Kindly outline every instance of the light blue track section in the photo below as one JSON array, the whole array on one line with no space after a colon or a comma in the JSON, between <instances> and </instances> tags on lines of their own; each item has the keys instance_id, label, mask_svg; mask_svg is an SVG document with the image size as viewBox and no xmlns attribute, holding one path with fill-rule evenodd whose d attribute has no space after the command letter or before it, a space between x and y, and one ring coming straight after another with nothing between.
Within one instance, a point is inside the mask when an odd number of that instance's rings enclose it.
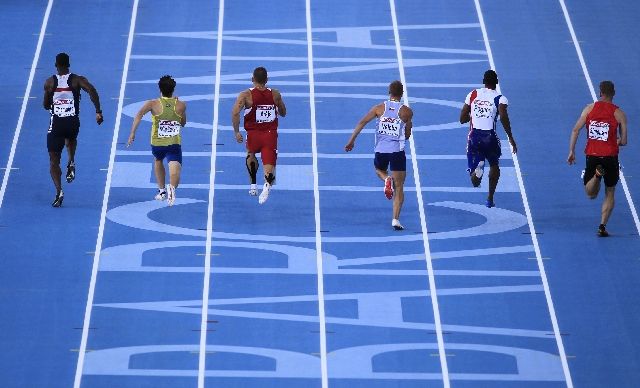
<instances>
[{"instance_id":1,"label":"light blue track section","mask_svg":"<svg viewBox=\"0 0 640 388\"><path fill-rule=\"evenodd\" d=\"M466 173L465 143L467 128L456 121L465 95L478 85L489 63L474 1L395 1L409 102L414 112L415 150L409 150L405 203L401 219L407 230L395 233L390 227L391 207L373 170L373 126L364 130L350 154L343 148L356 122L375 104L385 99L388 82L400 78L389 1L311 1L317 149L313 151L304 1L269 0L258 5L225 1L219 101L214 101L218 16L218 2L196 0L177 6L174 1L140 1L120 124L81 387L197 387L199 352L206 351L205 387L322 387L321 357L326 357L328 387L442 387L443 381L423 239L429 242L451 387L567 387L513 160L503 132L502 173L494 209L485 208L486 182L478 189L471 188ZM0 321L0 343L5 350L0 375L3 387L72 387L80 340L123 66L132 0L90 4L73 0L55 0L26 114L0 218L0 242L3 246L0 297L7 317ZM638 299L633 290L638 280L638 235L621 187L609 226L612 238L596 239L600 202L585 199L578 168L565 165L569 131L590 94L558 1L480 1L503 93L508 97L524 182L574 387L631 386L640 379ZM630 118L630 144L620 154L632 197L640 191L634 124L638 116L638 44L630 37L638 5L629 1L595 14L596 1L566 1L594 83L609 77L617 84L616 100ZM45 140L47 114L41 107L42 85L59 51L70 52L73 71L87 76L100 91L106 123L95 126L89 99L83 98L77 181L65 187L65 208L52 210ZM269 69L269 85L281 90L289 112L280 122L277 184L265 206L248 194L244 147L234 140L229 116L236 94L250 85L251 71L258 65ZM157 79L167 73L178 80L177 95L188 104L188 123L183 135L184 169L175 207L153 200L155 186L148 143L149 117L142 123L134 146L124 147L132 119L145 100L157 97ZM4 66L6 101L0 112L7 129L0 161L5 167L46 3L0 5L4 44L15 54ZM215 174L206 347L199 347L210 173ZM410 153L415 152L419 169L428 236L422 234ZM315 217L320 218L324 295L318 295ZM326 355L321 355L319 303L323 301L326 315ZM319 213L314 212L313 153L318 157ZM220 107L217 144L212 144L213 103ZM603 31L600 19L616 21ZM217 171L209 171L213 153Z\"/></svg>"}]
</instances>

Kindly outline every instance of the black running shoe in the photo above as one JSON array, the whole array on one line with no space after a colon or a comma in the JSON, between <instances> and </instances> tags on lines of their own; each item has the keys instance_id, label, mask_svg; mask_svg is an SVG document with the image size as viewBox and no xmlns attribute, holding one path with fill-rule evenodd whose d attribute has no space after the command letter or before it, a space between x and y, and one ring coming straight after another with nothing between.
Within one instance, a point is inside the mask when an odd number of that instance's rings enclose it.
<instances>
[{"instance_id":1,"label":"black running shoe","mask_svg":"<svg viewBox=\"0 0 640 388\"><path fill-rule=\"evenodd\" d=\"M75 163L71 162L70 162L67 167L66 178L67 182L70 183L75 179Z\"/></svg>"},{"instance_id":2,"label":"black running shoe","mask_svg":"<svg viewBox=\"0 0 640 388\"><path fill-rule=\"evenodd\" d=\"M604 224L600 224L598 230L598 236L601 237L608 237L609 235Z\"/></svg>"},{"instance_id":3,"label":"black running shoe","mask_svg":"<svg viewBox=\"0 0 640 388\"><path fill-rule=\"evenodd\" d=\"M57 194L52 204L53 207L61 207L63 202L64 195L62 191L59 191L61 192Z\"/></svg>"}]
</instances>

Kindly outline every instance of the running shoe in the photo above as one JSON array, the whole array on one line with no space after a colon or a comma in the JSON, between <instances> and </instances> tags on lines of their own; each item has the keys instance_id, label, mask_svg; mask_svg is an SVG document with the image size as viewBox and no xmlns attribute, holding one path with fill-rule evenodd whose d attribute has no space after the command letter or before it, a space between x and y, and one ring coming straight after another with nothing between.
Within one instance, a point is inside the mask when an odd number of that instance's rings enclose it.
<instances>
[{"instance_id":1,"label":"running shoe","mask_svg":"<svg viewBox=\"0 0 640 388\"><path fill-rule=\"evenodd\" d=\"M609 234L606 229L606 227L604 224L600 224L598 230L598 236L601 237L608 237L609 235Z\"/></svg>"},{"instance_id":2,"label":"running shoe","mask_svg":"<svg viewBox=\"0 0 640 388\"><path fill-rule=\"evenodd\" d=\"M387 199L391 200L393 197L394 192L393 187L393 179L391 176L387 176L385 180L384 187L384 193Z\"/></svg>"},{"instance_id":3,"label":"running shoe","mask_svg":"<svg viewBox=\"0 0 640 388\"><path fill-rule=\"evenodd\" d=\"M60 193L57 193L55 198L51 205L54 207L61 207L63 202L64 195L62 191L58 192Z\"/></svg>"},{"instance_id":4,"label":"running shoe","mask_svg":"<svg viewBox=\"0 0 640 388\"><path fill-rule=\"evenodd\" d=\"M163 201L167 199L167 193L166 189L158 189L158 191L155 197L155 199L159 201Z\"/></svg>"},{"instance_id":5,"label":"running shoe","mask_svg":"<svg viewBox=\"0 0 640 388\"><path fill-rule=\"evenodd\" d=\"M475 170L471 173L471 180L472 184L475 188L480 186L484 170L484 161L480 161L477 166Z\"/></svg>"},{"instance_id":6,"label":"running shoe","mask_svg":"<svg viewBox=\"0 0 640 388\"><path fill-rule=\"evenodd\" d=\"M69 163L67 166L66 179L68 183L71 183L75 178L75 163L73 162L69 162Z\"/></svg>"},{"instance_id":7,"label":"running shoe","mask_svg":"<svg viewBox=\"0 0 640 388\"><path fill-rule=\"evenodd\" d=\"M263 186L263 189L259 197L259 204L263 204L267 201L271 187L271 186L269 183L265 182Z\"/></svg>"},{"instance_id":8,"label":"running shoe","mask_svg":"<svg viewBox=\"0 0 640 388\"><path fill-rule=\"evenodd\" d=\"M256 184L252 184L250 185L249 194L251 196L257 196L258 194L257 190L257 186Z\"/></svg>"},{"instance_id":9,"label":"running shoe","mask_svg":"<svg viewBox=\"0 0 640 388\"><path fill-rule=\"evenodd\" d=\"M167 186L167 201L169 206L172 206L175 202L176 197L175 196L175 187L170 184L168 185Z\"/></svg>"},{"instance_id":10,"label":"running shoe","mask_svg":"<svg viewBox=\"0 0 640 388\"><path fill-rule=\"evenodd\" d=\"M405 229L404 228L400 223L398 219L393 219L392 222L392 226L396 231L400 231Z\"/></svg>"},{"instance_id":11,"label":"running shoe","mask_svg":"<svg viewBox=\"0 0 640 388\"><path fill-rule=\"evenodd\" d=\"M495 203L491 200L487 200L486 203L486 207L490 208L495 207Z\"/></svg>"}]
</instances>

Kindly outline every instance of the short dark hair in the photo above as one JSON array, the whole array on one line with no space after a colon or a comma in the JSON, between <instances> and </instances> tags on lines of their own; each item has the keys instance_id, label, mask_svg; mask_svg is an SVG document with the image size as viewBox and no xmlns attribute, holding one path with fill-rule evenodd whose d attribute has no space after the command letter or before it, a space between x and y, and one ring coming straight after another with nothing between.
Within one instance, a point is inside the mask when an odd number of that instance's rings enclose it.
<instances>
[{"instance_id":1,"label":"short dark hair","mask_svg":"<svg viewBox=\"0 0 640 388\"><path fill-rule=\"evenodd\" d=\"M396 80L389 84L389 93L391 96L398 97L402 97L403 95L404 90L403 89L403 85L400 81Z\"/></svg>"},{"instance_id":2,"label":"short dark hair","mask_svg":"<svg viewBox=\"0 0 640 388\"><path fill-rule=\"evenodd\" d=\"M254 69L253 74L253 78L256 83L261 84L266 84L267 80L267 72L266 68L262 67L258 67Z\"/></svg>"},{"instance_id":3,"label":"short dark hair","mask_svg":"<svg viewBox=\"0 0 640 388\"><path fill-rule=\"evenodd\" d=\"M490 69L485 72L483 78L483 83L489 85L494 85L494 86L498 84L498 78L497 73L493 70Z\"/></svg>"},{"instance_id":4,"label":"short dark hair","mask_svg":"<svg viewBox=\"0 0 640 388\"><path fill-rule=\"evenodd\" d=\"M66 68L70 67L70 60L69 55L63 52L56 55L56 60L55 65L58 67L66 67Z\"/></svg>"},{"instance_id":5,"label":"short dark hair","mask_svg":"<svg viewBox=\"0 0 640 388\"><path fill-rule=\"evenodd\" d=\"M160 78L160 79L158 83L159 88L163 97L171 97L174 91L176 85L176 81L169 75L165 75Z\"/></svg>"},{"instance_id":6,"label":"short dark hair","mask_svg":"<svg viewBox=\"0 0 640 388\"><path fill-rule=\"evenodd\" d=\"M609 97L613 97L615 94L615 88L613 83L614 82L607 80L600 82L599 89L600 87L600 93Z\"/></svg>"}]
</instances>

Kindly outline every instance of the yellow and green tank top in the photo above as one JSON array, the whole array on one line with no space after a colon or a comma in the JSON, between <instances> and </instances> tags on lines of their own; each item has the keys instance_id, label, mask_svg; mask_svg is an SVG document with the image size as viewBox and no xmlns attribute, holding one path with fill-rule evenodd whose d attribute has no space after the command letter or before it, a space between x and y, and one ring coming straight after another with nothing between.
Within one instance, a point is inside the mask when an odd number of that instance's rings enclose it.
<instances>
[{"instance_id":1,"label":"yellow and green tank top","mask_svg":"<svg viewBox=\"0 0 640 388\"><path fill-rule=\"evenodd\" d=\"M162 105L162 112L158 115L152 115L151 145L156 146L167 146L177 144L181 144L181 127L180 122L183 117L176 112L176 107L177 99L175 98L160 97L159 100Z\"/></svg>"}]
</instances>

